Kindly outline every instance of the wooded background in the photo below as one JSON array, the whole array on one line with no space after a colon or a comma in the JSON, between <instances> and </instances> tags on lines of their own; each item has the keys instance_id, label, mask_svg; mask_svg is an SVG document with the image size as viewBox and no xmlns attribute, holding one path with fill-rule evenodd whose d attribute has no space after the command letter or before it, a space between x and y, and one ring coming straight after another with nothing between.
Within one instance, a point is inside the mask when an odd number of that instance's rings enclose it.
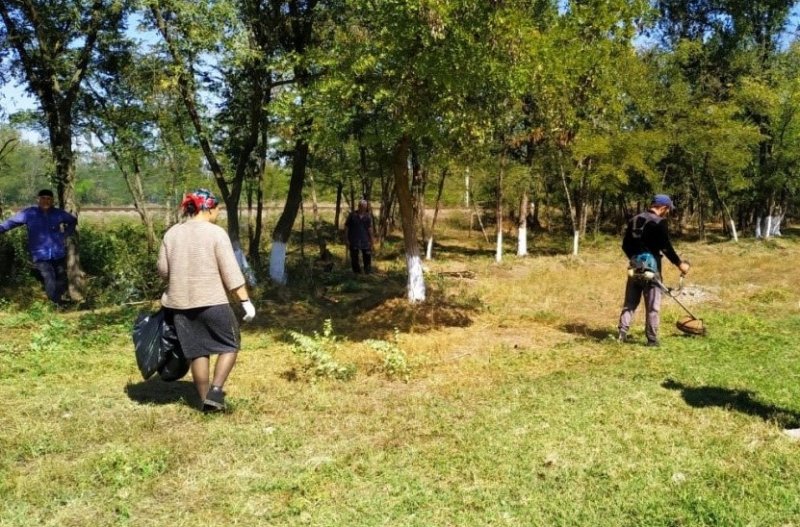
<instances>
[{"instance_id":1,"label":"wooded background","mask_svg":"<svg viewBox=\"0 0 800 527\"><path fill-rule=\"evenodd\" d=\"M526 229L553 221L541 216L556 211L560 227L572 235L575 255L586 231L617 230L657 192L670 193L677 206L677 229L696 229L700 236L714 223L735 240L741 231L767 237L777 233L784 217L796 213L800 180L800 51L793 14L797 2L785 0L330 0L6 0L0 4L0 83L21 83L37 103L34 112L3 107L0 134L0 207L28 203L38 187L53 185L64 208L77 214L81 204L134 204L154 249L158 242L150 205L175 206L183 192L198 186L211 187L226 203L230 238L257 262L265 245L260 211L266 200L284 204L271 234L270 277L285 284L285 249L303 199L331 201L343 212L362 196L373 202L378 236L402 226L409 269L409 300L425 299L416 286L420 239L431 240L434 224L424 211L440 203L471 207L494 218L501 258L503 220L515 221L520 235L519 254L526 254ZM20 140L20 129L37 129L46 140L41 146ZM79 283L80 263L73 246L70 279ZM240 209L253 210L246 225L239 224Z\"/></svg>"}]
</instances>

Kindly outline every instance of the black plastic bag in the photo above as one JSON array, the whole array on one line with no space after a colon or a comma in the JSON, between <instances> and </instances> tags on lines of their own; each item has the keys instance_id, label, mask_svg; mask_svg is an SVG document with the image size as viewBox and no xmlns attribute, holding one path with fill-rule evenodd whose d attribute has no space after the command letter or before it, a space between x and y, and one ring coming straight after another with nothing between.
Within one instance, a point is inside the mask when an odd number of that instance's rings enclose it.
<instances>
[{"instance_id":1,"label":"black plastic bag","mask_svg":"<svg viewBox=\"0 0 800 527\"><path fill-rule=\"evenodd\" d=\"M163 309L151 314L140 314L134 324L132 334L138 368L145 380L149 378L163 367L167 358L162 351L162 336L165 314Z\"/></svg>"},{"instance_id":2,"label":"black plastic bag","mask_svg":"<svg viewBox=\"0 0 800 527\"><path fill-rule=\"evenodd\" d=\"M158 372L161 379L165 381L174 381L180 379L186 375L190 368L190 361L186 359L183 353L172 318L171 313L168 313L162 324L161 339L161 349L164 359L163 364L159 367Z\"/></svg>"}]
</instances>

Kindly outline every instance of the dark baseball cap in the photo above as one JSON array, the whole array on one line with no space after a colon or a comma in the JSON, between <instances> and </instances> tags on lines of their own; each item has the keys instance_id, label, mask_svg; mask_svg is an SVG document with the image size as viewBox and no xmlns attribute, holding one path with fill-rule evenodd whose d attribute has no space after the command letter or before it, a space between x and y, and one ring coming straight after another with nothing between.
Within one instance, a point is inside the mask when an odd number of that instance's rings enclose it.
<instances>
[{"instance_id":1,"label":"dark baseball cap","mask_svg":"<svg viewBox=\"0 0 800 527\"><path fill-rule=\"evenodd\" d=\"M43 189L38 192L37 196L40 197L51 197L51 199L54 195L52 191L48 189Z\"/></svg>"},{"instance_id":2,"label":"dark baseball cap","mask_svg":"<svg viewBox=\"0 0 800 527\"><path fill-rule=\"evenodd\" d=\"M656 194L653 198L652 205L659 206L667 206L670 211L674 210L674 205L671 199L668 195L664 194Z\"/></svg>"}]
</instances>

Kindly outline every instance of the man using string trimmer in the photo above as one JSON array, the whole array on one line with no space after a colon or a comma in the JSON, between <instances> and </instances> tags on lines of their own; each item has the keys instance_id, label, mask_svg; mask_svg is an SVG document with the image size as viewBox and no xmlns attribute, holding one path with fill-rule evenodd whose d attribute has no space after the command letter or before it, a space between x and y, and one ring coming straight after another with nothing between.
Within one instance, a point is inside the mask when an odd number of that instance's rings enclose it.
<instances>
[{"instance_id":1,"label":"man using string trimmer","mask_svg":"<svg viewBox=\"0 0 800 527\"><path fill-rule=\"evenodd\" d=\"M624 343L634 314L643 296L645 301L646 317L645 332L648 346L659 346L658 335L662 289L659 285L661 281L661 260L662 254L677 267L683 275L689 272L690 264L679 257L672 246L668 231L666 218L674 208L672 200L666 194L658 194L653 197L649 210L635 216L628 223L622 244L622 248L629 260L628 279L626 285L624 304L619 320L618 331L618 340Z\"/></svg>"}]
</instances>

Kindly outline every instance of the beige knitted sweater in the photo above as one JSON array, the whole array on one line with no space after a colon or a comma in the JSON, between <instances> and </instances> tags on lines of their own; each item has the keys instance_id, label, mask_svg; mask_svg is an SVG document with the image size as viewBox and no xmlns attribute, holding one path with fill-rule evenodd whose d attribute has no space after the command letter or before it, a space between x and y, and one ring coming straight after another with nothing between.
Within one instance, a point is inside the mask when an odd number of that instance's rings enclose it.
<instances>
[{"instance_id":1,"label":"beige knitted sweater","mask_svg":"<svg viewBox=\"0 0 800 527\"><path fill-rule=\"evenodd\" d=\"M245 284L245 280L236 260L230 240L225 230L214 224L206 221L188 220L169 229L164 236L158 259L158 273L168 281L167 289L162 296L161 302L163 306L175 309L184 309L225 304L229 302L227 292L237 289Z\"/></svg>"}]
</instances>

